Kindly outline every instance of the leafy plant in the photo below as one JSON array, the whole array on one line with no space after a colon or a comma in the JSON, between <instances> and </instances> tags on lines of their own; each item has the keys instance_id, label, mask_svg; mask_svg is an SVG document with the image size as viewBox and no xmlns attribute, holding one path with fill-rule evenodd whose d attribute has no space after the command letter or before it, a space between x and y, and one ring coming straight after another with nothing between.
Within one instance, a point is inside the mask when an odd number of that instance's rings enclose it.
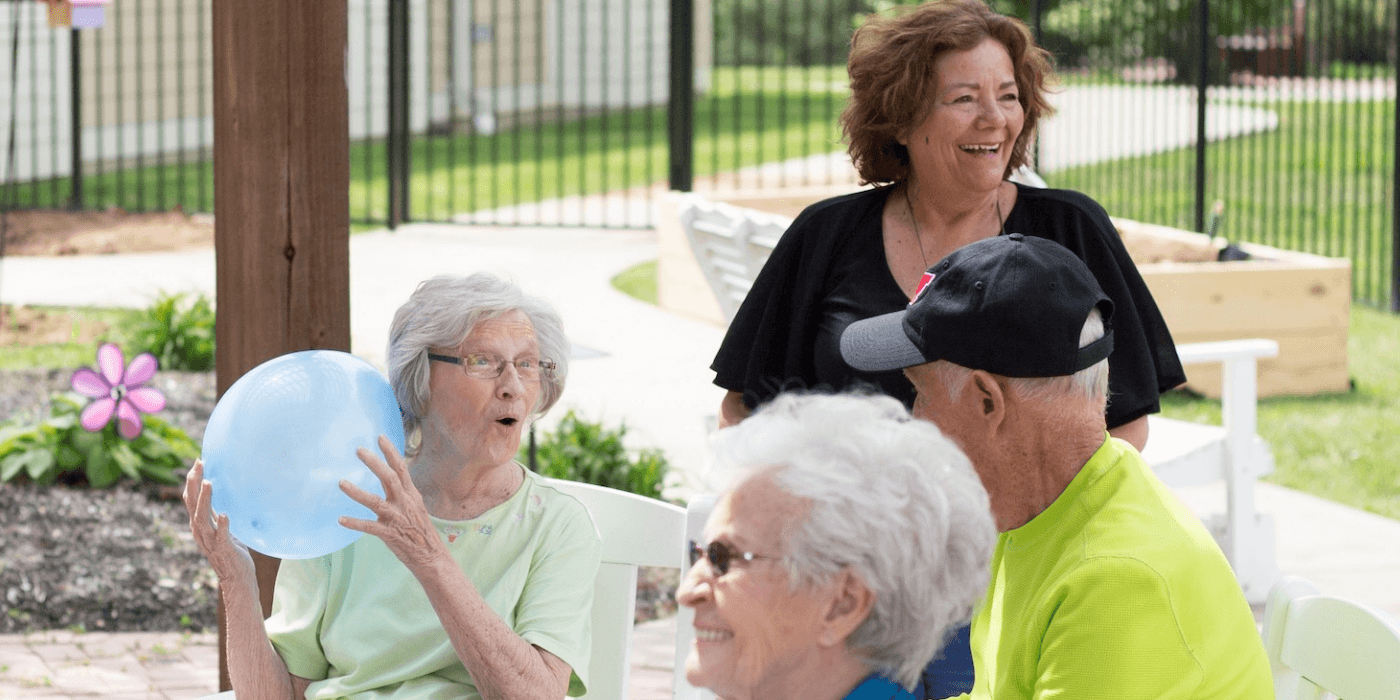
<instances>
[{"instance_id":1,"label":"leafy plant","mask_svg":"<svg viewBox=\"0 0 1400 700\"><path fill-rule=\"evenodd\" d=\"M582 419L570 409L556 427L538 442L536 456L540 473L549 477L583 482L630 492L652 498L660 498L662 483L669 465L660 449L650 448L630 453L622 442L628 428L622 423L615 429L606 428L600 423ZM522 446L521 461L528 457Z\"/></svg>"},{"instance_id":2,"label":"leafy plant","mask_svg":"<svg viewBox=\"0 0 1400 700\"><path fill-rule=\"evenodd\" d=\"M211 301L204 294L170 293L161 292L151 306L131 316L121 324L115 334L133 355L148 352L155 356L161 368L168 370L206 371L214 368L215 334L215 314Z\"/></svg>"},{"instance_id":3,"label":"leafy plant","mask_svg":"<svg viewBox=\"0 0 1400 700\"><path fill-rule=\"evenodd\" d=\"M177 484L180 480L172 471L198 456L198 446L183 430L154 415L144 415L144 429L134 440L127 440L118 435L116 422L109 423L99 432L90 432L82 427L79 416L85 404L78 394L66 393L53 395L49 415L31 423L12 421L0 427L0 481L8 482L22 475L36 484L47 485L59 480L74 484L84 479L94 488L107 488L125 476L137 481L147 479L166 484Z\"/></svg>"}]
</instances>

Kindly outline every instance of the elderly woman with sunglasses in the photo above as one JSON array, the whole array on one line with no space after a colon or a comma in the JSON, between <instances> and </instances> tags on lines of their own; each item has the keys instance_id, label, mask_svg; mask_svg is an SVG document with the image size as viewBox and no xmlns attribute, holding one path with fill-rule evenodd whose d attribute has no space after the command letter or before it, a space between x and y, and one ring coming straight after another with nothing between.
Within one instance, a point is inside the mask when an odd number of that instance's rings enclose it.
<instances>
[{"instance_id":1,"label":"elderly woman with sunglasses","mask_svg":"<svg viewBox=\"0 0 1400 700\"><path fill-rule=\"evenodd\" d=\"M589 657L589 615L601 544L586 509L514 461L525 426L557 402L566 380L568 343L558 316L549 305L488 274L441 276L423 282L393 317L387 356L390 380L401 408L409 449L401 457L386 438L379 441L387 461L362 449L358 455L383 481L384 499L344 482L341 489L377 514L376 521L342 518L342 525L369 534L344 549L317 559L281 563L270 618L263 622L253 565L246 550L229 536L226 516L213 516L199 465L190 472L186 497L195 536L218 575L225 605L230 677L239 698L556 698L584 693Z\"/></svg>"},{"instance_id":2,"label":"elderly woman with sunglasses","mask_svg":"<svg viewBox=\"0 0 1400 700\"><path fill-rule=\"evenodd\" d=\"M781 395L742 423L719 432L715 439L715 464L731 483L722 493L704 529L705 542L692 544L692 565L677 593L678 602L694 610L695 640L686 663L687 680L727 698L834 700L910 698L924 664L940 649L948 633L966 621L989 580L988 563L996 536L985 491L966 457L930 423L914 420L896 399L872 396Z\"/></svg>"}]
</instances>

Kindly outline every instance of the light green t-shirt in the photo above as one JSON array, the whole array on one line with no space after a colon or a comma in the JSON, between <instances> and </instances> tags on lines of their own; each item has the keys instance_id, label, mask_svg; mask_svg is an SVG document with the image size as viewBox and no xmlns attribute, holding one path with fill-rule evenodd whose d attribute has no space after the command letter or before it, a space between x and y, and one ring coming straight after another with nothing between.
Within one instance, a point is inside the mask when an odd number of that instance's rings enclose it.
<instances>
[{"instance_id":1,"label":"light green t-shirt","mask_svg":"<svg viewBox=\"0 0 1400 700\"><path fill-rule=\"evenodd\" d=\"M970 697L978 700L1187 699L1272 700L1273 692L1269 664L1250 609L1225 557L1199 520L1172 494L1130 445L1110 437L1050 507L1020 528L1001 534L992 559L988 593L970 627L976 680Z\"/></svg>"},{"instance_id":2,"label":"light green t-shirt","mask_svg":"<svg viewBox=\"0 0 1400 700\"><path fill-rule=\"evenodd\" d=\"M306 698L352 698L356 700L480 698L471 679L452 646L421 585L378 537L365 535L343 550L316 559L282 562L277 578L272 615L266 622L269 638L292 674L312 680ZM526 641L556 655L573 669L568 695L583 695L589 663L593 590L602 544L587 510L577 500L550 487L538 475L523 469L525 481L513 496L475 519L459 521L433 519L449 550L491 608Z\"/></svg>"}]
</instances>

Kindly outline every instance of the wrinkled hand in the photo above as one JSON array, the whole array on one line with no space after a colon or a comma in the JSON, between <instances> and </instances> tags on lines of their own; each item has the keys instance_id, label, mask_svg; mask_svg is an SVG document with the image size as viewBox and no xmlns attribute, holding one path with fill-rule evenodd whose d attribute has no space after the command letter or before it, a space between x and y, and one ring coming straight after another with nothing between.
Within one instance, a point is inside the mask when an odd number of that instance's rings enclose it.
<instances>
[{"instance_id":1,"label":"wrinkled hand","mask_svg":"<svg viewBox=\"0 0 1400 700\"><path fill-rule=\"evenodd\" d=\"M253 561L246 547L230 534L227 514L215 514L211 504L213 487L209 481L204 480L202 460L196 460L187 476L183 493L183 500L190 517L190 526L195 542L213 568L222 585L226 582L255 580L256 575Z\"/></svg>"},{"instance_id":2,"label":"wrinkled hand","mask_svg":"<svg viewBox=\"0 0 1400 700\"><path fill-rule=\"evenodd\" d=\"M380 449L388 459L387 463L365 448L357 449L357 457L380 479L385 494L383 498L362 489L346 480L339 482L340 489L349 497L375 513L377 520L367 520L341 516L338 522L344 527L378 537L416 575L437 557L447 553L442 540L431 520L421 495L412 482L406 462L388 438L381 435L378 442Z\"/></svg>"}]
</instances>

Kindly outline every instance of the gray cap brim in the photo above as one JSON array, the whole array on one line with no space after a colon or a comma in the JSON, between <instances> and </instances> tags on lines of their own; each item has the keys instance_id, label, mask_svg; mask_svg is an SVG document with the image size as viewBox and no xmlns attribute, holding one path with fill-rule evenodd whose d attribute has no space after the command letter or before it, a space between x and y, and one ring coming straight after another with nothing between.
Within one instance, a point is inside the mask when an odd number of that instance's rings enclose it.
<instances>
[{"instance_id":1,"label":"gray cap brim","mask_svg":"<svg viewBox=\"0 0 1400 700\"><path fill-rule=\"evenodd\" d=\"M904 327L905 311L899 311L855 322L846 328L840 339L841 354L846 363L857 370L872 372L897 370L929 362L909 338Z\"/></svg>"}]
</instances>

